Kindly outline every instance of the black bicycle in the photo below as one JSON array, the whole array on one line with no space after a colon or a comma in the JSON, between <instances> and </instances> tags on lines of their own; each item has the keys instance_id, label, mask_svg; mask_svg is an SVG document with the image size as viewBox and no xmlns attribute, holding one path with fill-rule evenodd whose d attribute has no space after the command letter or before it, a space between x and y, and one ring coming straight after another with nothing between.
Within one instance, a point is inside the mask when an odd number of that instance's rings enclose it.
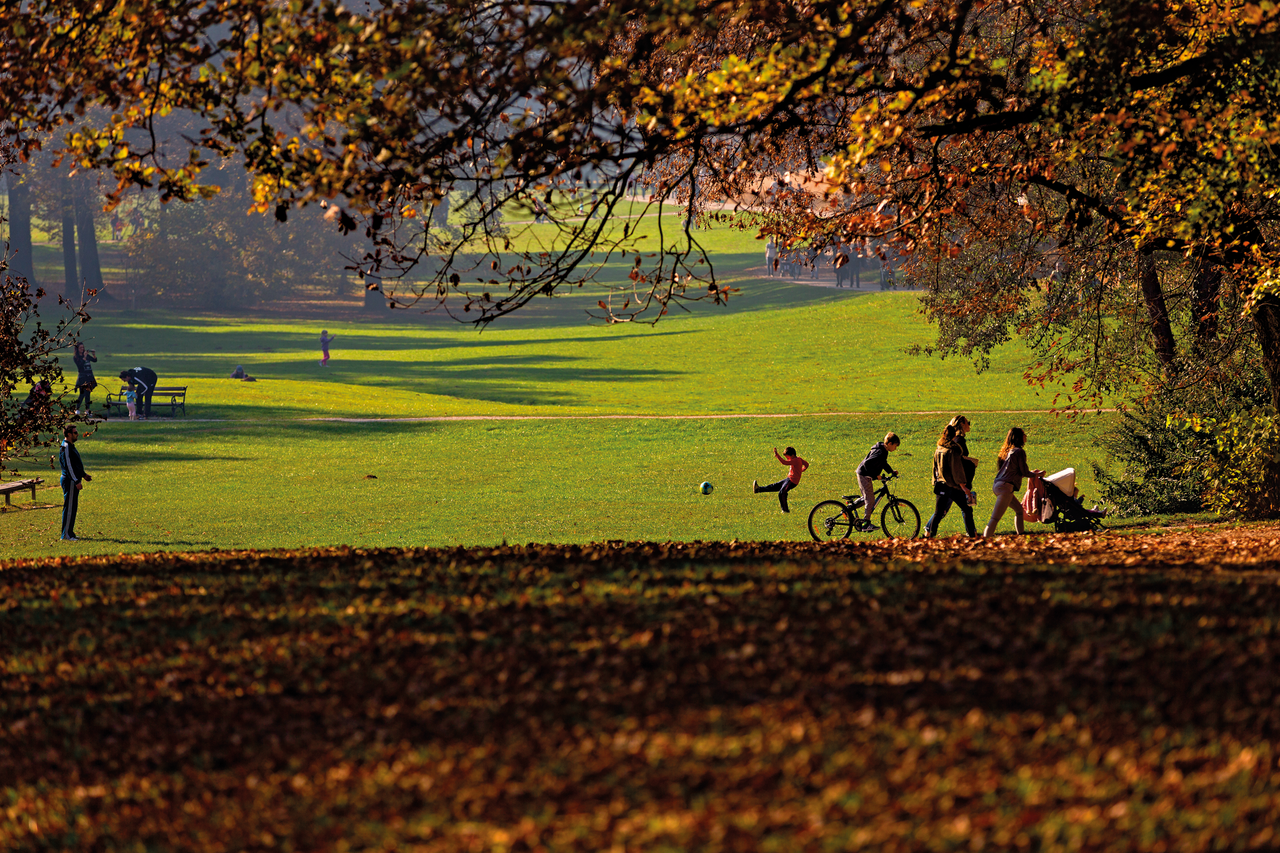
<instances>
[{"instance_id":1,"label":"black bicycle","mask_svg":"<svg viewBox=\"0 0 1280 853\"><path fill-rule=\"evenodd\" d=\"M815 541L824 541L848 538L852 532L870 532L874 530L874 526L867 526L862 512L865 503L861 495L844 495L843 501L829 500L821 502L812 509L808 519L808 529ZM921 528L920 514L916 507L907 500L894 496L889 490L888 481L898 476L894 474L887 478L882 477L880 486L874 493L878 502L883 508L880 514L880 528L887 537L910 539L918 536Z\"/></svg>"}]
</instances>

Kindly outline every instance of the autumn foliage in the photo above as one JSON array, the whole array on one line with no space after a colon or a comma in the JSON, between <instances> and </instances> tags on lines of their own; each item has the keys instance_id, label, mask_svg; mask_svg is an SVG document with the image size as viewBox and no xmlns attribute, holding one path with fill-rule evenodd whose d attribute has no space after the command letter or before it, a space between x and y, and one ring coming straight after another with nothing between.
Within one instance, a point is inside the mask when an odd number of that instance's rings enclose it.
<instances>
[{"instance_id":1,"label":"autumn foliage","mask_svg":"<svg viewBox=\"0 0 1280 853\"><path fill-rule=\"evenodd\" d=\"M649 543L441 550L172 554L9 564L0 570L0 848L7 850L201 849L566 850L1103 849L1198 850L1268 846L1280 817L1280 689L1273 641L1280 622L1280 532L1263 528L1144 536L1062 536L868 544Z\"/></svg>"}]
</instances>

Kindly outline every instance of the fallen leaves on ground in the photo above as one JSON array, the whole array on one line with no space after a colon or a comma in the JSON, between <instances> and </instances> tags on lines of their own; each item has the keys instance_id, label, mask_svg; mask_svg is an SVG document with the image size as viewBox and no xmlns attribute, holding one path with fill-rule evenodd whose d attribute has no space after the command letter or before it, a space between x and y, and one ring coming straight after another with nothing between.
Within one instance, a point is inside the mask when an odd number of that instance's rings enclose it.
<instances>
[{"instance_id":1,"label":"fallen leaves on ground","mask_svg":"<svg viewBox=\"0 0 1280 853\"><path fill-rule=\"evenodd\" d=\"M1049 536L868 543L616 543L476 549L167 554L3 564L0 570L0 850L825 850L1076 849L1195 850L1272 847L1280 815L1279 529L1205 529L1154 535Z\"/></svg>"}]
</instances>

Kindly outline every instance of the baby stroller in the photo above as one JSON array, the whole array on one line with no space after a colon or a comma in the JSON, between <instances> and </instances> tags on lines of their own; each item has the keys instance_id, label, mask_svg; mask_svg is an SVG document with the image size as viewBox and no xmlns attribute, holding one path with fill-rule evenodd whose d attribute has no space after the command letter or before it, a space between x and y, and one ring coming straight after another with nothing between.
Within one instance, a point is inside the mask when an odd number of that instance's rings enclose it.
<instances>
[{"instance_id":1,"label":"baby stroller","mask_svg":"<svg viewBox=\"0 0 1280 853\"><path fill-rule=\"evenodd\" d=\"M1107 515L1104 511L1084 508L1075 486L1075 469L1068 468L1045 477L1041 480L1045 493L1045 501L1038 514L1032 516L1046 524L1053 523L1055 532L1088 532L1105 529L1101 520Z\"/></svg>"}]
</instances>

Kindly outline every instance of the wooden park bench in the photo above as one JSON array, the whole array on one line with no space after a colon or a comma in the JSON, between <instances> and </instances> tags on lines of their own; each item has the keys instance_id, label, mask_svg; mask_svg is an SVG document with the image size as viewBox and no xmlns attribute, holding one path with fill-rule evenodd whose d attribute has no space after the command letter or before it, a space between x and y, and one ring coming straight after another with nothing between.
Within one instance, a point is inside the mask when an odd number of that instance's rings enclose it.
<instances>
[{"instance_id":1,"label":"wooden park bench","mask_svg":"<svg viewBox=\"0 0 1280 853\"><path fill-rule=\"evenodd\" d=\"M170 416L176 416L180 408L185 416L185 402L188 386L158 386L153 390L151 407L154 415L160 411L168 407ZM118 393L108 392L105 404L108 416L117 408L127 416L127 403L124 396L128 390L128 385L121 387ZM143 416L143 403L139 394L137 409L139 416Z\"/></svg>"},{"instance_id":2,"label":"wooden park bench","mask_svg":"<svg viewBox=\"0 0 1280 853\"><path fill-rule=\"evenodd\" d=\"M0 485L0 494L4 494L5 506L12 506L11 497L13 493L25 490L30 490L33 502L35 498L36 487L45 481L41 478L32 478L1 484Z\"/></svg>"}]
</instances>

